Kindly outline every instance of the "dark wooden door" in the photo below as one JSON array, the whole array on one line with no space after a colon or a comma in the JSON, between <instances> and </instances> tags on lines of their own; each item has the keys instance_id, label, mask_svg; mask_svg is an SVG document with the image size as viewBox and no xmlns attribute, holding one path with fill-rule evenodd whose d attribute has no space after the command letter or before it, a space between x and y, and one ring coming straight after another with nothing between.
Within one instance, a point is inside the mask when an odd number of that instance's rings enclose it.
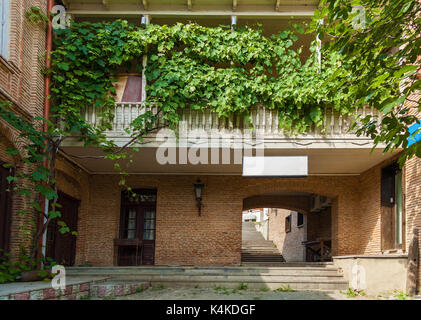
<instances>
[{"instance_id":1,"label":"dark wooden door","mask_svg":"<svg viewBox=\"0 0 421 320\"><path fill-rule=\"evenodd\" d=\"M75 264L76 246L76 236L71 234L73 231L77 231L79 201L60 192L58 202L62 207L58 209L62 215L60 218L54 219L52 223L49 224L47 235L47 249L46 251L47 257L54 259L54 261L61 265L68 266L72 266ZM69 228L70 232L63 234L59 231L58 221L64 221Z\"/></svg>"},{"instance_id":2,"label":"dark wooden door","mask_svg":"<svg viewBox=\"0 0 421 320\"><path fill-rule=\"evenodd\" d=\"M11 193L7 191L10 187L8 182L7 177L11 175L11 171L3 167L0 161L0 250L0 257L9 250L10 228L11 206Z\"/></svg>"},{"instance_id":3,"label":"dark wooden door","mask_svg":"<svg viewBox=\"0 0 421 320\"><path fill-rule=\"evenodd\" d=\"M133 199L124 192L122 196L122 203L120 229L120 239L125 240L131 240L138 239L141 243L141 247L133 246L119 246L118 251L118 265L122 266L145 265L154 265L156 218L156 190L135 190L136 195Z\"/></svg>"},{"instance_id":4,"label":"dark wooden door","mask_svg":"<svg viewBox=\"0 0 421 320\"><path fill-rule=\"evenodd\" d=\"M156 214L156 210L155 206L146 206L141 209L141 214L140 218L143 224L141 230L143 245L143 251L142 259L144 265L154 265L155 241L155 228Z\"/></svg>"},{"instance_id":5,"label":"dark wooden door","mask_svg":"<svg viewBox=\"0 0 421 320\"><path fill-rule=\"evenodd\" d=\"M403 230L402 221L402 194L401 175L401 171L397 163L395 163L382 169L381 182L381 246L382 250L398 249L402 247L402 234Z\"/></svg>"}]
</instances>

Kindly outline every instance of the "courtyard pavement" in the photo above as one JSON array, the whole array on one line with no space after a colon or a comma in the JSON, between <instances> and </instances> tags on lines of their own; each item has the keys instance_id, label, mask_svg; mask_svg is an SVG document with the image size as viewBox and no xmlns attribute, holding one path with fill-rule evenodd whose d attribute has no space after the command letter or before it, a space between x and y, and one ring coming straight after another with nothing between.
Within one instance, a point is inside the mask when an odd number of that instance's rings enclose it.
<instances>
[{"instance_id":1,"label":"courtyard pavement","mask_svg":"<svg viewBox=\"0 0 421 320\"><path fill-rule=\"evenodd\" d=\"M355 297L348 297L345 292L335 291L326 292L320 291L305 291L283 292L279 292L260 290L247 290L219 288L168 288L155 286L139 293L117 298L121 300L370 300L374 299L379 300L394 300L399 298L396 293L392 293L381 296L366 296L359 295Z\"/></svg>"}]
</instances>

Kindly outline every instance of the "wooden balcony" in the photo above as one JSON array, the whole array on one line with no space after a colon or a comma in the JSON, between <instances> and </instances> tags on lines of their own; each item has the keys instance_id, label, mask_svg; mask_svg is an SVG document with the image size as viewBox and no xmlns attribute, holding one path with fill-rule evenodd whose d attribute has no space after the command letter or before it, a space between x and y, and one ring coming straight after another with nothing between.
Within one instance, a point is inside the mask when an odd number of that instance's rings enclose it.
<instances>
[{"instance_id":1,"label":"wooden balcony","mask_svg":"<svg viewBox=\"0 0 421 320\"><path fill-rule=\"evenodd\" d=\"M324 132L319 128L310 127L307 132L297 135L289 135L279 128L278 111L261 108L252 110L250 119L254 129L252 131L242 115L236 115L229 118L219 118L216 113L207 111L201 112L188 109L182 111L178 135L167 128L150 134L134 146L139 147L139 152L133 152L134 161L130 168L130 172L138 174L228 174L239 175L242 171L242 155L264 151L264 156L294 156L307 155L309 160L309 175L356 175L397 154L399 149L391 153L383 154L384 145L379 145L372 153L373 141L365 136L358 137L349 130L355 116L351 115L342 115L331 109L327 110L324 117ZM93 146L86 147L76 135L65 140L61 145L66 157L92 174L104 174L115 173L113 162L106 159L97 159L102 153L100 148ZM130 123L143 112L150 111L157 113L157 107L147 108L141 103L116 103L114 110L115 115L111 130L106 132L107 137L120 147L125 145L132 139L125 129L130 128ZM207 151L207 163L186 163L180 158L184 152L193 152L199 148ZM98 125L100 120L97 116L101 110L89 107L82 111L84 116L92 125ZM158 160L157 155L166 150L176 155L175 163L164 165ZM380 119L381 115L374 110L366 108L358 111L361 116L370 114ZM224 150L229 150L229 159L221 158ZM218 165L212 162L214 152L219 159ZM164 123L161 117L158 124L161 127Z\"/></svg>"}]
</instances>

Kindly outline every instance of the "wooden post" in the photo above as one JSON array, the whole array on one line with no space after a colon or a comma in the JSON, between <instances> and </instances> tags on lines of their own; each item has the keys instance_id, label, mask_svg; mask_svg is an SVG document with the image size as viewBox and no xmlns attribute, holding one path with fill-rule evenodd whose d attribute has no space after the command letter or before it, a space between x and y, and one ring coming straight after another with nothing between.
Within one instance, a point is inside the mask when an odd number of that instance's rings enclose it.
<instances>
[{"instance_id":1,"label":"wooden post","mask_svg":"<svg viewBox=\"0 0 421 320\"><path fill-rule=\"evenodd\" d=\"M414 296L417 291L418 274L419 256L419 233L417 228L413 228L413 235L408 251L408 259L407 274L406 293L410 296Z\"/></svg>"}]
</instances>

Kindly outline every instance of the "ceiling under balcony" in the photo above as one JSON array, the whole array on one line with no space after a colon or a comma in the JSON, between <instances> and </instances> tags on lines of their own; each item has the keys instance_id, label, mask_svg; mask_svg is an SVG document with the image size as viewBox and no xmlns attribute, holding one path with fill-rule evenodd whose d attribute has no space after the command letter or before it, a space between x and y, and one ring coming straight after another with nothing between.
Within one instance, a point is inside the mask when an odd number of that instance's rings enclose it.
<instances>
[{"instance_id":1,"label":"ceiling under balcony","mask_svg":"<svg viewBox=\"0 0 421 320\"><path fill-rule=\"evenodd\" d=\"M186 0L64 0L63 3L76 21L89 21L93 22L114 20L120 18L125 19L136 25L140 25L141 16L148 15L150 23L161 25L173 25L177 23L196 23L203 26L214 27L231 24L231 15L237 16L237 27L247 26L262 29L264 35L269 36L289 28L294 24L303 24L310 21L313 14L318 5L319 0ZM309 49L311 42L315 39L315 35L309 34L300 35L298 40L294 45L294 49L303 47L303 58L309 57L310 53Z\"/></svg>"},{"instance_id":2,"label":"ceiling under balcony","mask_svg":"<svg viewBox=\"0 0 421 320\"><path fill-rule=\"evenodd\" d=\"M316 7L318 6L319 0L64 0L60 1L74 14L83 15L110 15L114 14L129 15L149 14L162 16L169 15L214 15L218 16L235 14L241 16L284 16L288 17L295 16L311 16Z\"/></svg>"},{"instance_id":3,"label":"ceiling under balcony","mask_svg":"<svg viewBox=\"0 0 421 320\"><path fill-rule=\"evenodd\" d=\"M378 164L396 155L399 151L391 153L383 154L383 150L379 148L370 153L372 144L356 148L323 148L311 149L307 148L269 149L265 150L264 156L308 156L308 169L309 175L358 175ZM132 174L159 174L182 175L197 174L220 175L241 175L242 170L241 157L237 158L240 163L236 163L236 156L233 150L230 151L229 162L224 164L221 150L217 151L213 149L208 150L208 159L207 164L202 163L194 164L189 161L185 164L180 163L180 150L167 151L171 153L177 154L176 163L168 164L162 164L157 161L157 148L144 147L138 152L132 152L134 163L126 170ZM99 148L93 148L74 146L69 143L61 149L67 154L68 158L92 174L115 174L114 163L112 160L94 158L103 155ZM212 164L211 156L213 152L217 152L219 160L217 164ZM124 166L124 162L120 163Z\"/></svg>"}]
</instances>

